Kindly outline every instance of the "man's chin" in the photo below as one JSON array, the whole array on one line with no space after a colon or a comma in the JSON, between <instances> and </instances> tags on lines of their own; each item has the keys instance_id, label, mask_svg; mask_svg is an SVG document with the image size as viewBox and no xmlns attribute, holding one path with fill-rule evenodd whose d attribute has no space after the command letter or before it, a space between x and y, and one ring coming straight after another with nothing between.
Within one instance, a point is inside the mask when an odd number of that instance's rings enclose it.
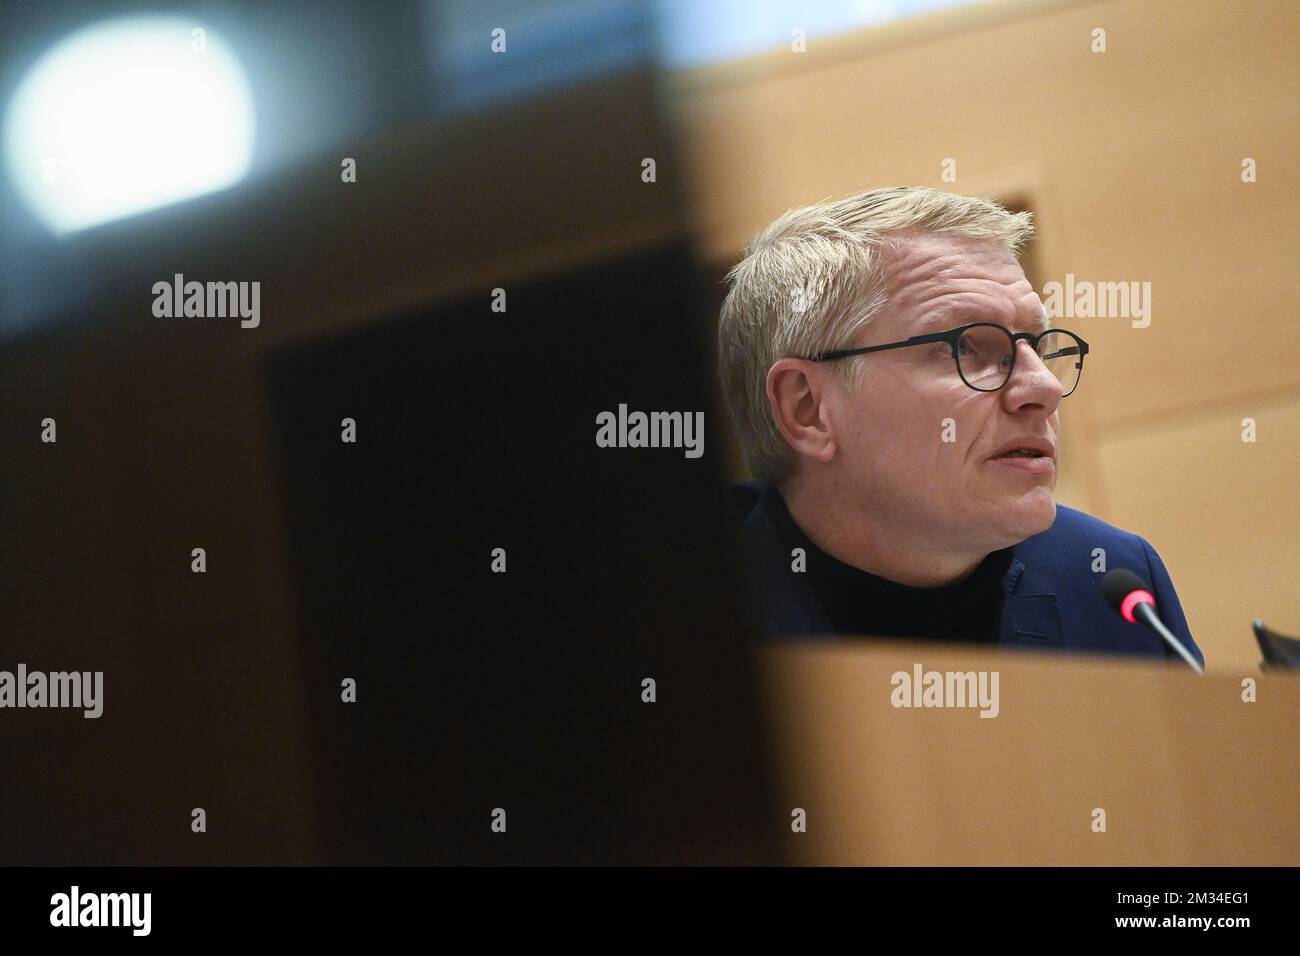
<instances>
[{"instance_id":1,"label":"man's chin","mask_svg":"<svg viewBox=\"0 0 1300 956\"><path fill-rule=\"evenodd\" d=\"M1004 525L1009 544L1017 544L1032 536L1046 531L1052 527L1056 516L1056 504L1053 495L1045 489L1039 489L1030 495L1017 501L1008 507L1008 520Z\"/></svg>"}]
</instances>

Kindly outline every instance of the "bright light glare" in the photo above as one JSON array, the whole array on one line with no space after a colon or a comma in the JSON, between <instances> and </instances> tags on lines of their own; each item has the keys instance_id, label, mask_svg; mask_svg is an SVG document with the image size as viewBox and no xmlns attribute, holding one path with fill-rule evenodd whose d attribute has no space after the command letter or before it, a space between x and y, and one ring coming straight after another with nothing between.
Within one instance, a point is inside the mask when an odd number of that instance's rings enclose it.
<instances>
[{"instance_id":1,"label":"bright light glare","mask_svg":"<svg viewBox=\"0 0 1300 956\"><path fill-rule=\"evenodd\" d=\"M60 235L230 186L247 174L253 150L254 110L250 87L240 63L212 32L195 35L198 23L176 17L138 17L114 20L82 28L56 45L37 61L19 83L5 119L5 157L9 175L26 204Z\"/></svg>"}]
</instances>

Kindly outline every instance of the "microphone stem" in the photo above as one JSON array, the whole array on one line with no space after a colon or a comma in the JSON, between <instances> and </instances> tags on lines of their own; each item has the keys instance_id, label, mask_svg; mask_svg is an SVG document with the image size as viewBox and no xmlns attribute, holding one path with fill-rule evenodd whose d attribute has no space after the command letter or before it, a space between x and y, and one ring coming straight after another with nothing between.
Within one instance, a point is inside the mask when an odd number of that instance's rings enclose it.
<instances>
[{"instance_id":1,"label":"microphone stem","mask_svg":"<svg viewBox=\"0 0 1300 956\"><path fill-rule=\"evenodd\" d=\"M1202 667L1186 648L1164 625L1156 614L1151 605L1144 602L1136 605L1134 615L1141 617L1143 621L1157 631L1167 644L1173 647L1189 665L1199 674L1203 675L1204 671Z\"/></svg>"}]
</instances>

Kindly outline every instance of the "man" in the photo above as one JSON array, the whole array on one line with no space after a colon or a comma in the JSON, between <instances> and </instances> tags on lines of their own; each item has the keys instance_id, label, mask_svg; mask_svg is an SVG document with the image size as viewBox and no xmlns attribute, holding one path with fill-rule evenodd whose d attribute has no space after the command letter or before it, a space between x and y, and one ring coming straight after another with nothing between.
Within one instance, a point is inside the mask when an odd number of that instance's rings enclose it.
<instances>
[{"instance_id":1,"label":"man","mask_svg":"<svg viewBox=\"0 0 1300 956\"><path fill-rule=\"evenodd\" d=\"M757 481L741 488L744 533L759 610L771 635L881 635L1179 659L1149 627L1122 619L1100 596L1103 570L1128 567L1147 582L1164 623L1202 663L1164 564L1146 540L1055 502L1061 405L1079 384L1088 345L1074 332L1050 329L1045 308L1018 264L1019 249L1034 234L1029 213L1012 214L993 201L913 188L889 188L793 210L769 226L731 271L719 329L721 378L747 461Z\"/></svg>"}]
</instances>

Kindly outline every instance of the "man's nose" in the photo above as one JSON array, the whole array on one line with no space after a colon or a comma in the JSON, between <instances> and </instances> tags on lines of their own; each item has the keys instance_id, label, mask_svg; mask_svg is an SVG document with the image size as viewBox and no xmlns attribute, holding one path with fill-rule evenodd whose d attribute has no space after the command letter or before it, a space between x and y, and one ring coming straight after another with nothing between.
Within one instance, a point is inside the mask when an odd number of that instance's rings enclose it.
<instances>
[{"instance_id":1,"label":"man's nose","mask_svg":"<svg viewBox=\"0 0 1300 956\"><path fill-rule=\"evenodd\" d=\"M1046 366L1035 350L1028 342L1021 340L1016 343L1018 352L1011 377L1002 390L1004 402L1012 412L1031 405L1041 405L1049 415L1056 411L1063 399L1063 388L1058 378Z\"/></svg>"}]
</instances>

